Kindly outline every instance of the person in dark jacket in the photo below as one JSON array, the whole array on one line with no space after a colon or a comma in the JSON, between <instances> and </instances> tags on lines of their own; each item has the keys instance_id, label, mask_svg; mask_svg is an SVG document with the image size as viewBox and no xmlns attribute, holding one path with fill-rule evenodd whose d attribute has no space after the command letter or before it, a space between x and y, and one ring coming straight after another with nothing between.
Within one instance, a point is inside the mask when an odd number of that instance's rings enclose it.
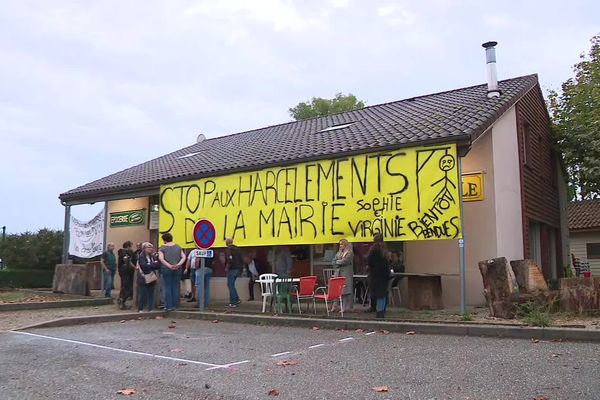
<instances>
[{"instance_id":1,"label":"person in dark jacket","mask_svg":"<svg viewBox=\"0 0 600 400\"><path fill-rule=\"evenodd\" d=\"M383 239L383 235L377 234L374 238L374 242L368 254L367 261L370 272L371 279L370 284L371 295L376 299L376 314L377 318L384 318L386 309L390 274L389 260L388 260L386 247Z\"/></svg>"},{"instance_id":2,"label":"person in dark jacket","mask_svg":"<svg viewBox=\"0 0 600 400\"><path fill-rule=\"evenodd\" d=\"M142 312L147 303L147 307L148 311L152 311L154 304L154 295L157 279L147 284L144 275L152 274L156 275L158 270L160 269L161 263L154 254L154 248L152 244L148 242L142 243L142 249L138 261L139 268L138 281L138 290L139 294L138 311Z\"/></svg>"},{"instance_id":3,"label":"person in dark jacket","mask_svg":"<svg viewBox=\"0 0 600 400\"><path fill-rule=\"evenodd\" d=\"M118 271L121 281L121 287L118 300L119 309L127 309L126 301L133 296L133 290L135 266L137 262L137 254L132 249L133 245L131 241L126 241L121 249L118 250Z\"/></svg>"},{"instance_id":4,"label":"person in dark jacket","mask_svg":"<svg viewBox=\"0 0 600 400\"><path fill-rule=\"evenodd\" d=\"M230 295L230 302L229 307L238 307L240 303L240 299L234 283L240 275L244 266L242 253L240 249L233 244L233 238L227 238L226 241L227 249L226 253L227 261L227 284Z\"/></svg>"}]
</instances>

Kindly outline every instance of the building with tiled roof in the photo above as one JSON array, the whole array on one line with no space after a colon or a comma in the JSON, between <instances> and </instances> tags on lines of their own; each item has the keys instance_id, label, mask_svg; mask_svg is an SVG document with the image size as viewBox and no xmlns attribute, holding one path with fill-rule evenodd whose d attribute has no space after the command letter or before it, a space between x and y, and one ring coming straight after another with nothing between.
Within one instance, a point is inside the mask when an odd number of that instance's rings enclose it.
<instances>
[{"instance_id":1,"label":"building with tiled roof","mask_svg":"<svg viewBox=\"0 0 600 400\"><path fill-rule=\"evenodd\" d=\"M341 238L347 238L355 244L354 273L365 273L364 253L374 233L383 232L390 249L402 251L406 272L427 276L441 285L442 299L425 307L456 307L461 303L460 280L466 279L465 303L475 305L484 303L478 261L499 257L514 259L532 258L539 262L547 279L559 277L568 258L566 217L565 184L553 146L549 118L536 74L390 102L330 116L280 124L199 141L187 147L64 192L59 197L68 215L72 206L105 201L107 241L151 241L159 244L159 233L170 232L183 247L194 248L194 224L201 216L211 219L216 225L213 297L225 299L225 260L221 248L227 235L267 270L272 270L279 245L290 245L295 259L290 274L296 276L312 274L322 277ZM405 299L412 281L410 277L403 281L402 291ZM460 273L459 252L464 251L464 274ZM444 186L435 197L427 198L437 187Z\"/></svg>"},{"instance_id":2,"label":"building with tiled roof","mask_svg":"<svg viewBox=\"0 0 600 400\"><path fill-rule=\"evenodd\" d=\"M585 263L589 263L590 268L594 276L600 276L600 199L571 202L568 207L569 227L569 239L571 252L573 257Z\"/></svg>"}]
</instances>

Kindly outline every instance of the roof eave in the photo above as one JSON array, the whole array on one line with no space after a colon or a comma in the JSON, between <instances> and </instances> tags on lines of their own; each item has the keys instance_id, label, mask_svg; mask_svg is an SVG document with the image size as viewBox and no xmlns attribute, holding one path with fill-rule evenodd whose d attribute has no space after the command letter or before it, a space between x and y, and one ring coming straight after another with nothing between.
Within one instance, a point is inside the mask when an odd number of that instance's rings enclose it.
<instances>
[{"instance_id":1,"label":"roof eave","mask_svg":"<svg viewBox=\"0 0 600 400\"><path fill-rule=\"evenodd\" d=\"M59 195L59 199L63 205L87 204L96 202L154 195L159 194L160 186L185 180L195 180L210 177L222 176L235 173L252 171L281 166L287 166L299 163L322 160L332 157L336 158L361 154L369 152L376 152L416 146L424 146L448 143L453 143L457 145L460 157L464 157L470 148L472 134L463 133L458 135L384 146L371 149L352 150L328 155L320 155L268 163L257 166L240 167L211 173L195 174L175 177L157 181L123 187L114 187L77 193L66 192Z\"/></svg>"}]
</instances>

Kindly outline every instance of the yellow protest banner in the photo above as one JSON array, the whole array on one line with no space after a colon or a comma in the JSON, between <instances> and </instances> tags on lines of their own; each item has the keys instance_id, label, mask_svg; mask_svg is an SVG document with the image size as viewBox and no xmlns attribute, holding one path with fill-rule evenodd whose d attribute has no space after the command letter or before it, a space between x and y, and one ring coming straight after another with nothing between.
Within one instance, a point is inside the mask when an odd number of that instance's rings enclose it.
<instances>
[{"instance_id":1,"label":"yellow protest banner","mask_svg":"<svg viewBox=\"0 0 600 400\"><path fill-rule=\"evenodd\" d=\"M476 173L466 173L462 175L463 199L465 202L476 201L480 201L484 200L484 193L483 172L478 172Z\"/></svg>"},{"instance_id":2,"label":"yellow protest banner","mask_svg":"<svg viewBox=\"0 0 600 400\"><path fill-rule=\"evenodd\" d=\"M193 229L195 222L201 218L207 218L215 225L218 237L214 247L222 247L226 237L233 237L239 246L333 243L345 238L354 242L371 241L375 234L382 233L386 240L410 241L414 240L456 239L462 237L460 229L459 184L456 160L456 147L452 144L435 146L407 148L289 165L165 185L160 188L160 232L172 232L177 242L193 247Z\"/></svg>"}]
</instances>

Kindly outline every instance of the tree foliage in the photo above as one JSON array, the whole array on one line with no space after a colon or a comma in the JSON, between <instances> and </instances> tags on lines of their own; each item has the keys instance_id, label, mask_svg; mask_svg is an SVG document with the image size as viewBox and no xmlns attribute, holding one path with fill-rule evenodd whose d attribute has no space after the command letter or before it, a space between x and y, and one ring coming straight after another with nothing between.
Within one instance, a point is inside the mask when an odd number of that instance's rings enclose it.
<instances>
[{"instance_id":1,"label":"tree foliage","mask_svg":"<svg viewBox=\"0 0 600 400\"><path fill-rule=\"evenodd\" d=\"M365 107L365 102L357 99L357 97L350 93L346 95L338 92L333 99L327 99L314 97L309 101L300 103L294 107L289 109L290 115L297 121L340 113L350 111L357 110Z\"/></svg>"},{"instance_id":2,"label":"tree foliage","mask_svg":"<svg viewBox=\"0 0 600 400\"><path fill-rule=\"evenodd\" d=\"M579 63L573 66L574 76L563 83L560 93L552 90L549 94L549 106L554 127L553 128L558 149L562 152L569 179L570 191L574 198L587 199L600 197L600 35L596 35L591 40L591 48L588 54L581 54Z\"/></svg>"},{"instance_id":3,"label":"tree foliage","mask_svg":"<svg viewBox=\"0 0 600 400\"><path fill-rule=\"evenodd\" d=\"M61 263L63 240L63 232L46 229L42 229L35 233L27 232L19 234L15 234L7 235L5 240L0 239L0 257L3 261L5 266L12 270L16 270L31 269L35 270L46 269L54 269L56 264Z\"/></svg>"}]
</instances>

